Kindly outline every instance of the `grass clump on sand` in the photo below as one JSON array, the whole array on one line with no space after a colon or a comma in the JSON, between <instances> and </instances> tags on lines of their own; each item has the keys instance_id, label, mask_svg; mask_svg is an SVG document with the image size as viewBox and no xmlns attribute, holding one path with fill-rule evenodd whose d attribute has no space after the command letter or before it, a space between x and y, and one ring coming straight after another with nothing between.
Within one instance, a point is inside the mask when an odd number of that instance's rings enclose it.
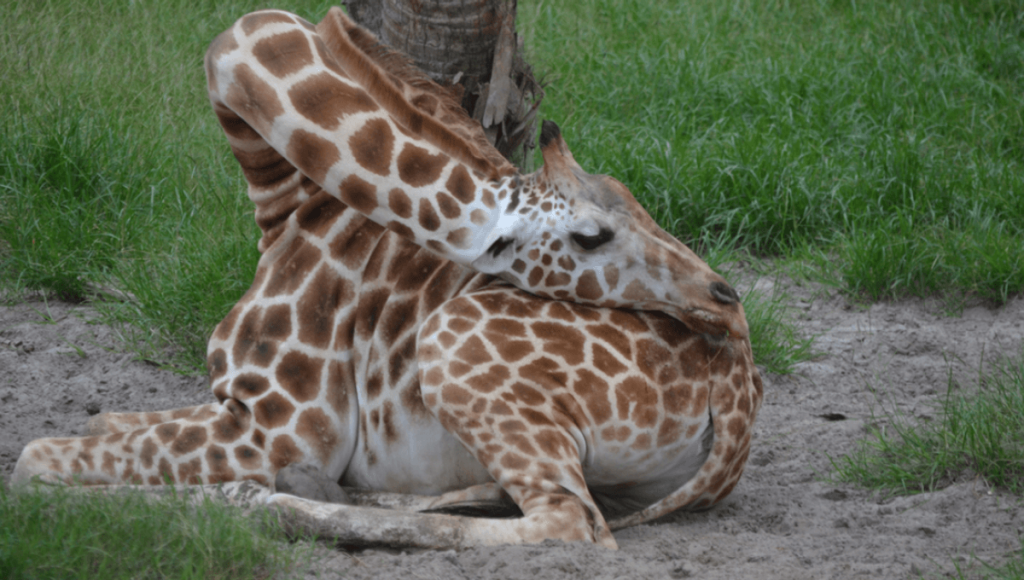
<instances>
[{"instance_id":1,"label":"grass clump on sand","mask_svg":"<svg viewBox=\"0 0 1024 580\"><path fill-rule=\"evenodd\" d=\"M896 410L886 413L887 428L873 430L871 439L864 441L858 452L832 460L836 479L894 493L905 494L933 491L955 481L966 472L981 476L991 485L1024 495L1024 384L1024 357L1014 361L1004 361L982 376L976 390L963 389L952 380L934 422L914 425Z\"/></svg>"},{"instance_id":2,"label":"grass clump on sand","mask_svg":"<svg viewBox=\"0 0 1024 580\"><path fill-rule=\"evenodd\" d=\"M989 573L989 577L999 580L1020 580L1024 579L1024 539L1021 539L1021 548L1019 549L1017 558L1012 559L1001 566L995 566L985 565ZM959 576L964 577L961 573Z\"/></svg>"},{"instance_id":3,"label":"grass clump on sand","mask_svg":"<svg viewBox=\"0 0 1024 580\"><path fill-rule=\"evenodd\" d=\"M12 490L0 483L0 576L6 580L143 579L194 579L266 578L293 570L310 545L289 545L281 530L269 516L238 517L237 510L206 498L196 506L184 497L171 495L156 500L142 492L119 493L115 496L59 488Z\"/></svg>"},{"instance_id":4,"label":"grass clump on sand","mask_svg":"<svg viewBox=\"0 0 1024 580\"><path fill-rule=\"evenodd\" d=\"M1024 359L1023 355L1015 360L1003 360L980 378L976 389L963 389L951 377L946 395L933 422L915 425L896 409L885 412L884 421L889 427L872 429L870 438L861 442L858 450L849 455L830 459L834 470L831 478L836 481L852 483L889 494L911 494L934 491L966 477L979 476L990 485L1024 496ZM1024 580L1024 538L1020 549L1001 565L995 566L982 562L987 577L1014 580ZM958 577L965 578L958 562L954 562Z\"/></svg>"}]
</instances>

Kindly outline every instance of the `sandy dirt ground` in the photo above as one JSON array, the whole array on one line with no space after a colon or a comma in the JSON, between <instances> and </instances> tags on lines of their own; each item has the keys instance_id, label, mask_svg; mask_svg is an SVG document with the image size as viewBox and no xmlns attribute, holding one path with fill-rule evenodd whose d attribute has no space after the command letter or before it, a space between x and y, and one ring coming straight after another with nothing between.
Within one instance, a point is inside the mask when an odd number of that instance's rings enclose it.
<instances>
[{"instance_id":1,"label":"sandy dirt ground","mask_svg":"<svg viewBox=\"0 0 1024 580\"><path fill-rule=\"evenodd\" d=\"M783 579L948 577L956 567L978 572L978 560L997 564L1019 547L1024 527L1024 506L1019 498L988 487L982 480L968 476L939 492L888 499L864 490L823 480L831 470L829 459L852 451L870 424L885 425L880 403L895 404L914 420L931 421L951 375L965 388L973 387L980 367L987 367L1000 356L1020 354L1024 335L1024 299L1017 298L1001 308L969 307L958 317L945 316L937 301L913 300L857 307L834 293L782 281L803 332L815 336L816 360L801 364L793 376L765 375L765 399L755 432L752 455L743 480L726 502L705 513L672 515L657 522L617 532L618 553L583 544L549 544L439 552L360 551L351 553L320 548L308 578L530 579L569 578L742 578ZM80 435L89 416L102 411L139 411L178 407L212 401L203 377L183 377L135 360L120 350L111 330L93 322L89 307L32 301L0 309L0 477L9 477L21 448L34 437Z\"/></svg>"}]
</instances>

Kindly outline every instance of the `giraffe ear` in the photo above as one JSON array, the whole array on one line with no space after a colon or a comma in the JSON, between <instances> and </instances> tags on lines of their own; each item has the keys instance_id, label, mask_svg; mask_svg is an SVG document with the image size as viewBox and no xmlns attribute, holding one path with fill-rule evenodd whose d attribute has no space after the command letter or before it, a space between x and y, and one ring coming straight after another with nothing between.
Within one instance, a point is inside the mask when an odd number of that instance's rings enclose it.
<instances>
[{"instance_id":1,"label":"giraffe ear","mask_svg":"<svg viewBox=\"0 0 1024 580\"><path fill-rule=\"evenodd\" d=\"M560 129L554 122L546 120L542 124L541 134L539 143L544 161L544 166L543 170L546 177L553 179L559 176L573 177L573 169L582 170L575 160L567 145L562 137Z\"/></svg>"},{"instance_id":2,"label":"giraffe ear","mask_svg":"<svg viewBox=\"0 0 1024 580\"><path fill-rule=\"evenodd\" d=\"M540 147L543 149L554 140L561 138L560 128L553 121L547 120L542 121L542 129L540 139Z\"/></svg>"}]
</instances>

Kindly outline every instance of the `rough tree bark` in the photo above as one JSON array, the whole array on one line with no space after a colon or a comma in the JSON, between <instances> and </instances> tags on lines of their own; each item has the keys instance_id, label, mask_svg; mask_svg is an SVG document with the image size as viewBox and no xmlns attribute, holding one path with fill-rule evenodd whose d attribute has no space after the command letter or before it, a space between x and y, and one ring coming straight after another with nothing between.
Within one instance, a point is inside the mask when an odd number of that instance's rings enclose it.
<instances>
[{"instance_id":1,"label":"rough tree bark","mask_svg":"<svg viewBox=\"0 0 1024 580\"><path fill-rule=\"evenodd\" d=\"M376 34L383 43L408 55L417 66L442 86L460 85L462 89L462 106L475 119L480 122L492 144L508 159L522 169L535 142L536 113L544 92L523 55L523 40L515 32L516 0L342 0L352 18Z\"/></svg>"}]
</instances>

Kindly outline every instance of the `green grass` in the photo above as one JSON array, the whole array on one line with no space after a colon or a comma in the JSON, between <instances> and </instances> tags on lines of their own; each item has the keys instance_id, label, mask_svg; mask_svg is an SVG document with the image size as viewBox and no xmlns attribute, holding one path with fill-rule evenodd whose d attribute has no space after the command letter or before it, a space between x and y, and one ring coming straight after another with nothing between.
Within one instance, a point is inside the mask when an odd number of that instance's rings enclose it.
<instances>
[{"instance_id":1,"label":"green grass","mask_svg":"<svg viewBox=\"0 0 1024 580\"><path fill-rule=\"evenodd\" d=\"M255 244L258 236L241 174L212 112L206 95L202 58L209 40L255 6L245 2L95 2L15 2L0 14L0 66L6 73L0 89L0 199L0 279L8 289L41 289L71 300L83 299L106 287L134 297L130 302L100 302L108 321L120 321L131 346L142 355L188 372L203 371L205 344L211 330L250 285L258 258ZM319 19L330 4L300 6L286 2L281 5Z\"/></svg>"},{"instance_id":2,"label":"green grass","mask_svg":"<svg viewBox=\"0 0 1024 580\"><path fill-rule=\"evenodd\" d=\"M1019 494L1024 494L1024 395L1024 356L1017 360L1000 363L982 376L976 389L965 389L951 380L934 422L921 424L912 422L897 409L886 410L883 417L887 427L873 429L870 439L863 441L858 452L832 460L835 479L897 494L909 494L932 491L950 484L967 473L976 474L992 485Z\"/></svg>"},{"instance_id":3,"label":"green grass","mask_svg":"<svg viewBox=\"0 0 1024 580\"><path fill-rule=\"evenodd\" d=\"M985 4L923 0L663 2L581 0L520 4L521 27L551 80L543 112L560 122L581 165L619 176L643 201L660 209L656 218L684 241L719 232L753 253L784 256L809 246L830 257L823 265L846 291L873 299L947 292L1001 301L1024 288L1024 117L1024 5L1020 1Z\"/></svg>"},{"instance_id":4,"label":"green grass","mask_svg":"<svg viewBox=\"0 0 1024 580\"><path fill-rule=\"evenodd\" d=\"M978 577L977 572L981 572L984 578L999 580L1020 580L1024 579L1024 537L1021 540L1021 546L1014 557L999 565L993 565L975 558L981 565L977 571L972 570L973 574L966 575L959 562L954 561L955 577L959 579L974 578Z\"/></svg>"},{"instance_id":5,"label":"green grass","mask_svg":"<svg viewBox=\"0 0 1024 580\"><path fill-rule=\"evenodd\" d=\"M0 233L9 248L4 263L7 270L18 275L17 281L25 286L47 288L71 300L84 295L86 283L93 273L107 273L123 252L144 229L134 227L134 221L145 216L122 214L125 209L145 210L142 200L135 199L143 188L145 175L135 169L121 151L125 144L119 139L117 127L101 125L72 105L64 112L30 121L16 114L0 137L4 142L2 172L4 207Z\"/></svg>"},{"instance_id":6,"label":"green grass","mask_svg":"<svg viewBox=\"0 0 1024 580\"><path fill-rule=\"evenodd\" d=\"M999 580L1020 580L1024 579L1024 538L1021 541L1021 547L1017 554L1017 558L1011 560L1000 566L984 565L988 572L987 577ZM962 573L957 576L963 578Z\"/></svg>"},{"instance_id":7,"label":"green grass","mask_svg":"<svg viewBox=\"0 0 1024 580\"><path fill-rule=\"evenodd\" d=\"M294 572L306 549L288 544L284 534L269 516L240 518L233 509L209 499L195 507L182 497L170 496L159 500L147 499L142 492L111 497L100 494L84 494L65 489L11 491L0 483L0 576L6 580L141 579L145 578L176 579L258 579Z\"/></svg>"},{"instance_id":8,"label":"green grass","mask_svg":"<svg viewBox=\"0 0 1024 580\"><path fill-rule=\"evenodd\" d=\"M768 372L786 374L793 372L795 364L813 358L812 346L813 338L801 336L790 322L789 301L788 296L776 290L767 295L755 290L746 294L742 300L750 330L750 339L756 362L765 367Z\"/></svg>"},{"instance_id":9,"label":"green grass","mask_svg":"<svg viewBox=\"0 0 1024 580\"><path fill-rule=\"evenodd\" d=\"M119 322L127 343L141 356L190 373L204 368L205 343L214 326L250 285L258 256L255 246L258 236L242 177L208 104L201 61L209 40L255 6L242 2L73 2L53 0L38 2L17 1L0 15L0 64L6 78L0 89L0 106L6 113L0 120L0 281L6 288L44 290L75 301L112 289L132 299L99 302L107 320ZM646 148L659 111L650 109L646 117L616 118L608 124L624 132L635 122L640 129L622 152L608 151L604 159L587 159L585 166L624 177L666 227L711 255L764 250L742 233L729 228L688 229L689 216L681 211L679 191L666 186L664 176L677 171L674 153L656 160ZM756 356L774 370L787 369L800 354L797 338L789 342L754 342ZM573 148L589 156L595 134L558 109L558 92L548 98L548 116L563 122ZM748 315L771 327L784 325L779 297L748 297ZM633 59L624 42L620 56L590 60L591 71L581 71L579 79L562 78L551 88L566 92L577 82L604 82L596 72L616 66L616 59ZM567 38L558 22L529 19L530 5L522 6L523 26L531 35ZM317 21L331 3L288 1L275 4ZM537 42L539 67L559 74L560 58L544 58L544 44ZM635 156L631 167L610 167L609 163ZM607 119L605 111L594 107L593 123ZM662 37L676 34L671 28L656 29ZM562 55L559 46L546 46L552 56ZM644 78L637 77L632 88L642 91Z\"/></svg>"}]
</instances>

